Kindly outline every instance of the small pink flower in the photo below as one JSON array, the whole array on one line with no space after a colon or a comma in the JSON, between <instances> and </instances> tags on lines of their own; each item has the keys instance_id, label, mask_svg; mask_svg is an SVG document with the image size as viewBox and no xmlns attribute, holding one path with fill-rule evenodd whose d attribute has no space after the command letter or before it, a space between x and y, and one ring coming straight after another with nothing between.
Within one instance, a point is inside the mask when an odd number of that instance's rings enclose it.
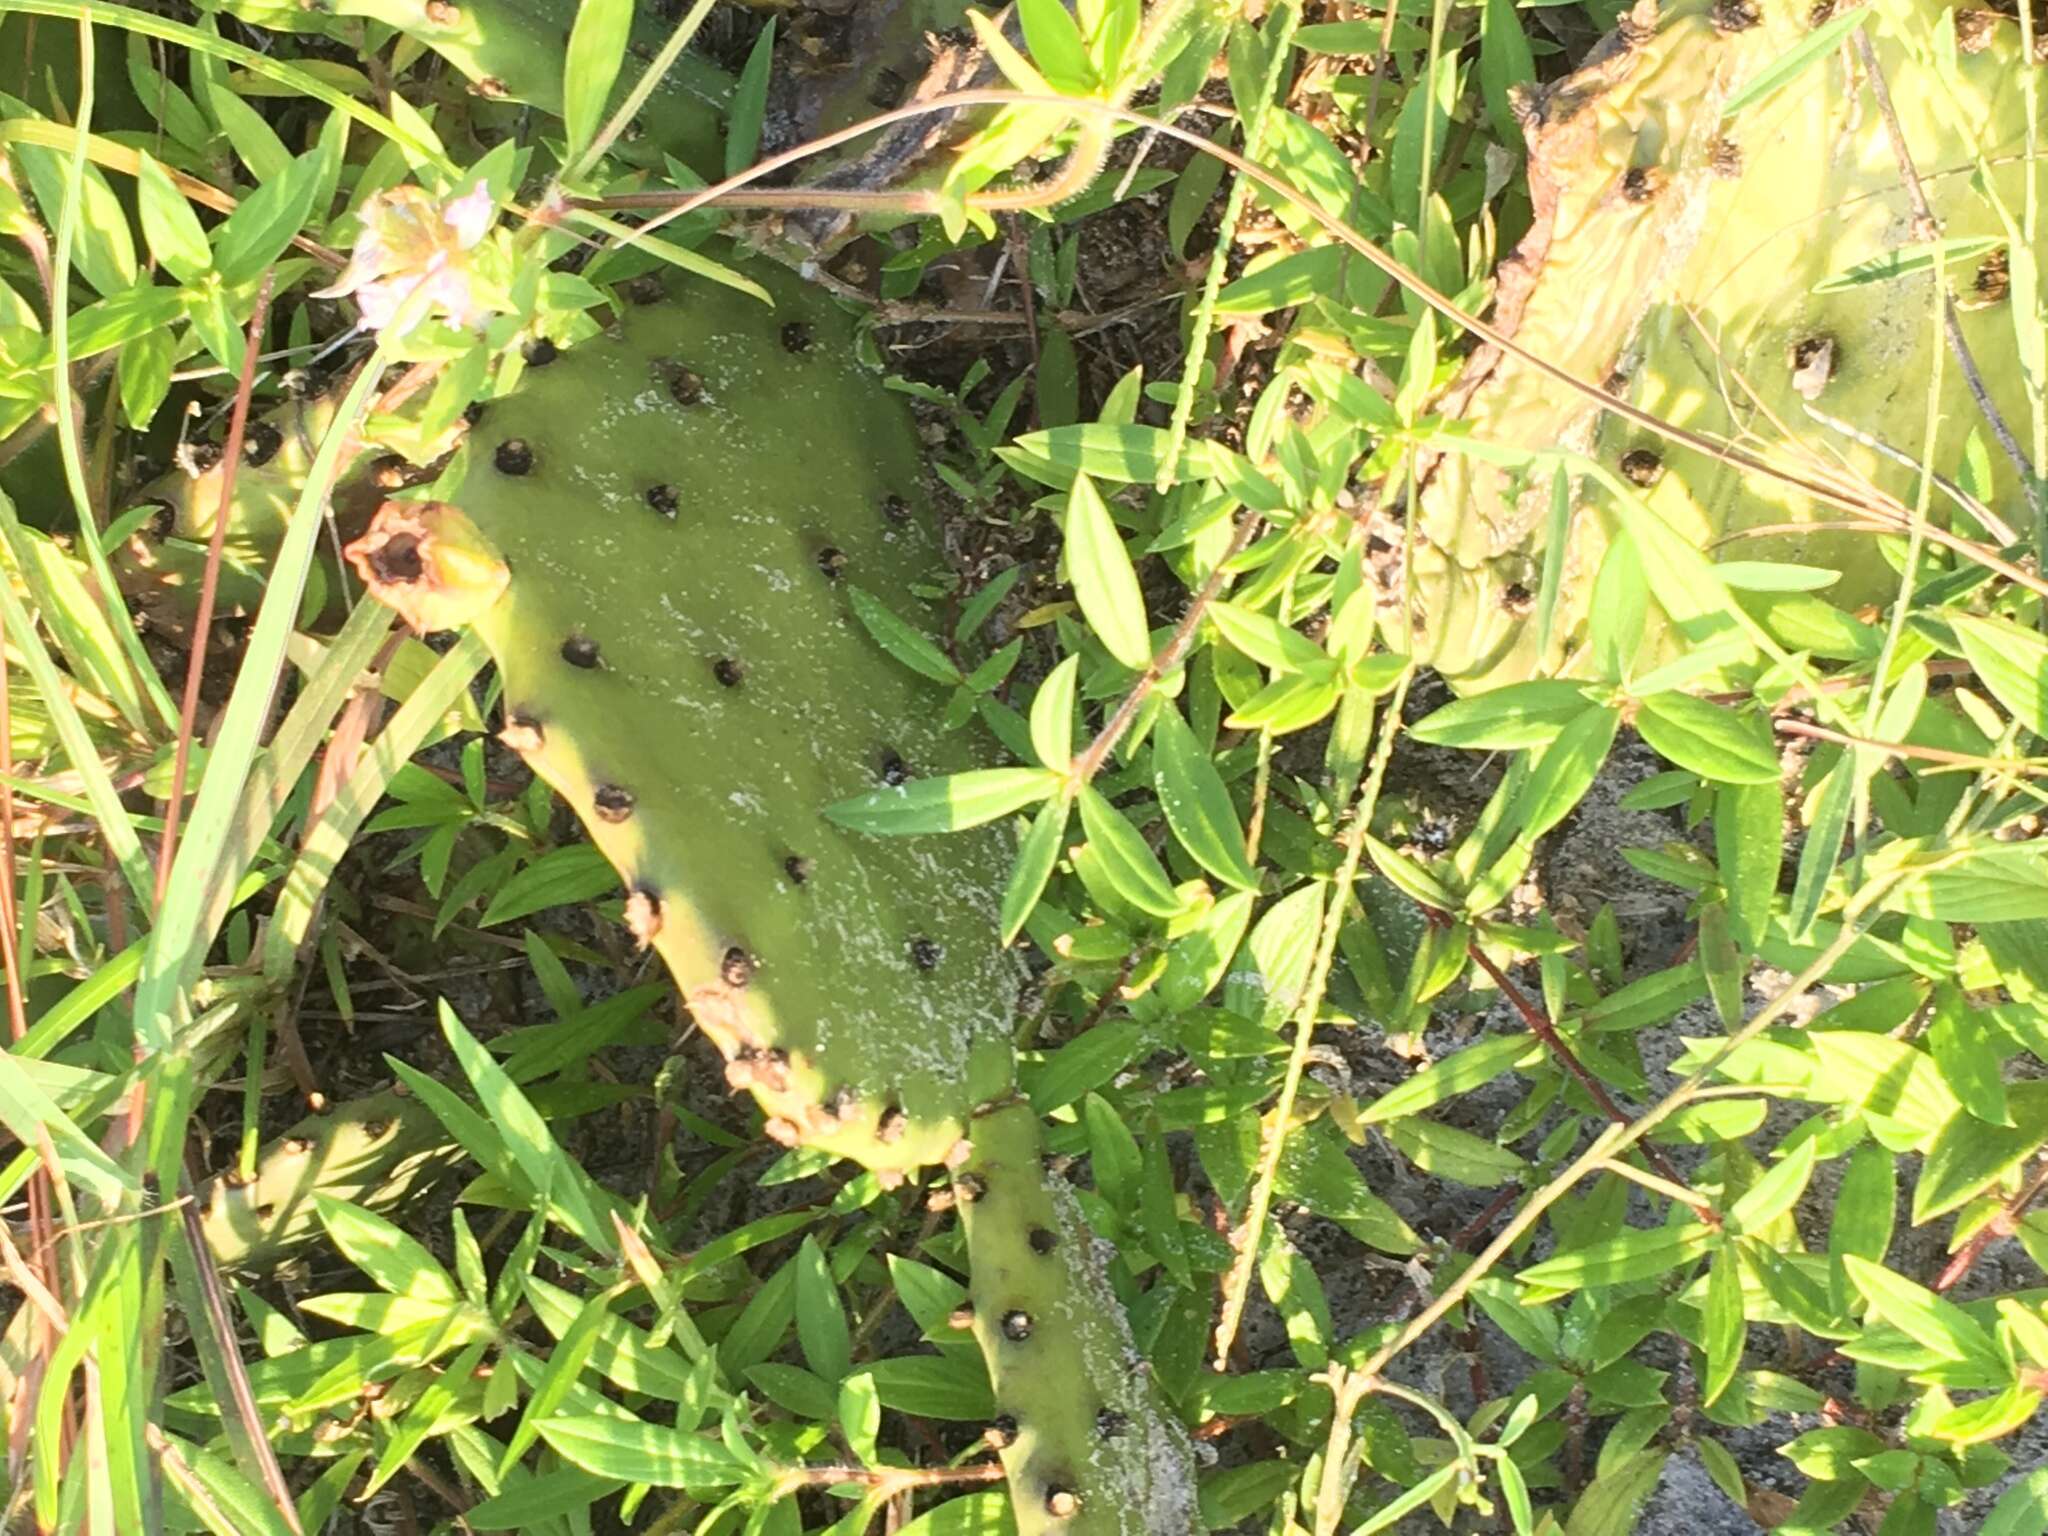
<instances>
[{"instance_id":1,"label":"small pink flower","mask_svg":"<svg viewBox=\"0 0 2048 1536\"><path fill-rule=\"evenodd\" d=\"M408 328L433 315L457 327L471 327L490 313L474 293L468 253L482 241L495 220L495 204L481 183L470 192L443 204L418 185L403 185L371 195L358 212L362 227L346 269L334 285L315 294L319 297L355 296L364 326L380 333L403 316Z\"/></svg>"}]
</instances>

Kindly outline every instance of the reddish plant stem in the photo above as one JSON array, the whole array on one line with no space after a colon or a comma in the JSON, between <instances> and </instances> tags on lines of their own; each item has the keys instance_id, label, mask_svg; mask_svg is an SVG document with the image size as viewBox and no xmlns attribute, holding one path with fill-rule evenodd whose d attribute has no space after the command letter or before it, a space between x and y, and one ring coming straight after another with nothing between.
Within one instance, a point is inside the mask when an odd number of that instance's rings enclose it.
<instances>
[{"instance_id":1,"label":"reddish plant stem","mask_svg":"<svg viewBox=\"0 0 2048 1536\"><path fill-rule=\"evenodd\" d=\"M1632 1120L1617 1104L1596 1077L1579 1060L1548 1017L1476 944L1468 944L1468 954L1489 976L1527 1026L1585 1090L1602 1112L1616 1123L1627 1127ZM1683 1189L1689 1183L1658 1149L1644 1141L1639 1148L1660 1177ZM1708 1225L1720 1226L1720 1216L1705 1199L1694 1196L1693 1208Z\"/></svg>"},{"instance_id":2,"label":"reddish plant stem","mask_svg":"<svg viewBox=\"0 0 2048 1536\"><path fill-rule=\"evenodd\" d=\"M1980 756L1907 743L1873 740L1840 732L1802 720L1781 718L1772 720L1773 729L1779 733L1881 752L1891 757L1919 760L1960 767L1984 767L1988 760ZM2015 769L2024 765L2011 763Z\"/></svg>"},{"instance_id":3,"label":"reddish plant stem","mask_svg":"<svg viewBox=\"0 0 2048 1536\"><path fill-rule=\"evenodd\" d=\"M11 704L5 644L0 642L0 963L4 963L9 1039L19 1042L27 1032L25 1001L27 977L18 942L20 927L16 896L17 862L14 835L14 805L10 784L14 769L11 751ZM57 1337L50 1320L39 1314L31 1323L31 1352L19 1383L11 1417L15 1429L9 1448L9 1463L17 1466L27 1449L26 1432L33 1415L24 1410L39 1398L46 1367ZM52 1190L45 1170L40 1167L30 1174L27 1191L32 1265L37 1281L53 1294L59 1282Z\"/></svg>"},{"instance_id":4,"label":"reddish plant stem","mask_svg":"<svg viewBox=\"0 0 2048 1536\"><path fill-rule=\"evenodd\" d=\"M1955 1253L1931 1287L1937 1293L1952 1289L1965 1279L1984 1252L1996 1241L2013 1235L2027 1210L2048 1191L2048 1162L2044 1162L2035 1177L2005 1204L1999 1213L1988 1221Z\"/></svg>"},{"instance_id":5,"label":"reddish plant stem","mask_svg":"<svg viewBox=\"0 0 2048 1536\"><path fill-rule=\"evenodd\" d=\"M264 1492L268 1494L283 1524L296 1536L303 1536L292 1495L265 1430L265 1420L255 1398L241 1353L234 1324L196 1204L187 1200L180 1211L184 1232L194 1257L199 1283L201 1315L188 1319L192 1328L212 1328L228 1379L230 1403L222 1405L223 1414L232 1411L244 1424L260 1471Z\"/></svg>"},{"instance_id":6,"label":"reddish plant stem","mask_svg":"<svg viewBox=\"0 0 2048 1536\"><path fill-rule=\"evenodd\" d=\"M159 908L165 897L177 842L192 744L233 491L242 454L262 335L270 303L272 274L266 273L257 294L246 335L245 351L225 447L220 497L210 538L192 633L193 638L180 710L180 722L155 881L155 899Z\"/></svg>"}]
</instances>

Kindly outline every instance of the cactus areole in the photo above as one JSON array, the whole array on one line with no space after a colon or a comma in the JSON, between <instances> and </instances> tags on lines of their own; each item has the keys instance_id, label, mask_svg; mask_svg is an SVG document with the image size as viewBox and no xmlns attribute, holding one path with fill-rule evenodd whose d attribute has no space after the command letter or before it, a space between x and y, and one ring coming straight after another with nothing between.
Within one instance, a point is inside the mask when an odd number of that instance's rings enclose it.
<instances>
[{"instance_id":1,"label":"cactus areole","mask_svg":"<svg viewBox=\"0 0 2048 1536\"><path fill-rule=\"evenodd\" d=\"M890 1181L941 1163L959 1171L969 1249L978 1313L1000 1305L1007 1319L976 1322L991 1361L1020 1531L1093 1536L1167 1536L1196 1529L1188 1441L1154 1398L1073 1197L1041 1170L1038 1118L1015 1094L1012 1033L1023 970L998 939L998 906L1010 850L999 831L888 839L835 827L821 809L890 781L976 767L974 747L940 727L942 694L885 655L851 611L854 587L893 604L940 561L913 422L855 361L848 317L790 277L765 273L776 308L686 281L631 307L602 335L529 368L516 390L488 405L433 501L388 501L348 555L370 588L423 631L471 625L494 653L503 679L503 741L570 803L627 884L626 924L665 960L734 1087L752 1091L775 1139L853 1158ZM1083 1418L1071 1399L1082 1382L1099 1399Z\"/></svg>"},{"instance_id":2,"label":"cactus areole","mask_svg":"<svg viewBox=\"0 0 2048 1536\"><path fill-rule=\"evenodd\" d=\"M1799 474L1874 488L1912 506L1919 459L1952 466L1983 419L1953 358L1944 358L1936 441L1927 444L1928 382L1935 372L1934 276L1927 268L1877 281L1842 281L1859 267L1912 252L1920 237L1893 143L1856 49L1838 45L1781 88L1746 101L1739 94L1828 20L1834 7L1797 0L1644 0L1576 73L1523 99L1534 224L1498 274L1494 320L1526 349L1672 423L1738 446ZM1787 560L1840 573L1821 594L1749 594L1744 603L1793 650L1813 648L1845 611L1895 595L1900 579L1870 533L1820 529L1844 517L1780 483L1656 438L1498 348L1478 349L1438 405L1486 442L1537 451L1562 447L1597 458L1687 539L1727 560ZM1407 582L1418 634L1392 637L1469 692L1540 674L1583 675L1596 665L1585 643L1595 581L1613 538L1612 492L1576 485L1547 653L1539 654L1529 598L1543 586L1552 491L1548 472L1519 476L1502 461L1447 452L1425 466ZM2021 207L2027 130L2019 27L1988 27L1956 59L1953 85L1874 17L1863 24L1942 236L1971 248L1943 277L1989 391L2009 422L2027 421L2024 367L1999 257L2004 228L1969 172L1978 153L2008 208ZM2016 501L2015 469L1993 449L1991 505ZM1394 594L1383 612L1397 631L1404 606ZM1641 669L1662 660L1654 630Z\"/></svg>"}]
</instances>

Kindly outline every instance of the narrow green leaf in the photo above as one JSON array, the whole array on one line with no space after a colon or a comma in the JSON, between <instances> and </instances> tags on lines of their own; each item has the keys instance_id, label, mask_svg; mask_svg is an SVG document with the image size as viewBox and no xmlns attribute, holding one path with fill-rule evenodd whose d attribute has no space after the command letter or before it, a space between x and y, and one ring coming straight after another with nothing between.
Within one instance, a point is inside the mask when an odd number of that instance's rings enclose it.
<instances>
[{"instance_id":1,"label":"narrow green leaf","mask_svg":"<svg viewBox=\"0 0 2048 1536\"><path fill-rule=\"evenodd\" d=\"M2041 1536L2048 1531L2048 1468L2040 1468L2027 1474L2005 1491L1982 1526L1978 1536Z\"/></svg>"},{"instance_id":2,"label":"narrow green leaf","mask_svg":"<svg viewBox=\"0 0 2048 1536\"><path fill-rule=\"evenodd\" d=\"M1645 742L1670 762L1718 784L1776 784L1781 774L1776 748L1768 724L1758 715L1744 714L1683 693L1665 692L1641 700L1634 724Z\"/></svg>"},{"instance_id":3,"label":"narrow green leaf","mask_svg":"<svg viewBox=\"0 0 2048 1536\"><path fill-rule=\"evenodd\" d=\"M599 1476L660 1487L714 1488L739 1483L742 1474L733 1453L708 1435L682 1432L629 1417L583 1414L558 1416L541 1425L541 1437L566 1460Z\"/></svg>"},{"instance_id":4,"label":"narrow green leaf","mask_svg":"<svg viewBox=\"0 0 2048 1536\"><path fill-rule=\"evenodd\" d=\"M147 245L158 262L181 282L194 282L208 272L212 254L203 228L184 195L176 187L166 170L145 151L138 151L137 191L141 225Z\"/></svg>"},{"instance_id":5,"label":"narrow green leaf","mask_svg":"<svg viewBox=\"0 0 2048 1536\"><path fill-rule=\"evenodd\" d=\"M564 1153L537 1109L442 999L439 1005L441 1029L476 1094L490 1123L502 1134L505 1146L534 1189L544 1211L551 1209L577 1237L601 1254L612 1252L614 1239L608 1225L598 1216L587 1174Z\"/></svg>"},{"instance_id":6,"label":"narrow green leaf","mask_svg":"<svg viewBox=\"0 0 2048 1536\"><path fill-rule=\"evenodd\" d=\"M1986 1330L1954 1303L1912 1281L1858 1255L1845 1255L1842 1261L1851 1281L1877 1316L1928 1349L1948 1360L1978 1364L2001 1374L2005 1371L2001 1352Z\"/></svg>"},{"instance_id":7,"label":"narrow green leaf","mask_svg":"<svg viewBox=\"0 0 2048 1536\"><path fill-rule=\"evenodd\" d=\"M214 262L224 283L235 284L253 279L276 260L305 223L311 211L313 196L324 174L324 156L316 149L290 162L279 177L265 181L249 194L216 232Z\"/></svg>"},{"instance_id":8,"label":"narrow green leaf","mask_svg":"<svg viewBox=\"0 0 2048 1536\"><path fill-rule=\"evenodd\" d=\"M113 1209L135 1185L134 1178L113 1161L32 1079L25 1065L6 1052L0 1050L0 1120L22 1148L36 1147L39 1131L48 1135L56 1148L66 1179L90 1191L107 1206Z\"/></svg>"},{"instance_id":9,"label":"narrow green leaf","mask_svg":"<svg viewBox=\"0 0 2048 1536\"><path fill-rule=\"evenodd\" d=\"M1035 1111L1044 1116L1068 1105L1108 1082L1132 1060L1146 1043L1144 1029L1128 1019L1111 1019L1093 1027L1062 1046L1028 1079L1027 1090Z\"/></svg>"},{"instance_id":10,"label":"narrow green leaf","mask_svg":"<svg viewBox=\"0 0 2048 1536\"><path fill-rule=\"evenodd\" d=\"M1481 750L1511 750L1548 745L1564 727L1585 712L1588 703L1583 686L1575 683L1538 678L1456 700L1407 727L1408 736L1429 744Z\"/></svg>"},{"instance_id":11,"label":"narrow green leaf","mask_svg":"<svg viewBox=\"0 0 2048 1536\"><path fill-rule=\"evenodd\" d=\"M1746 1330L1738 1253L1732 1241L1717 1247L1710 1269L1704 1316L1704 1348L1706 1366L1701 1385L1703 1405L1711 1405L1725 1392L1740 1366Z\"/></svg>"},{"instance_id":12,"label":"narrow green leaf","mask_svg":"<svg viewBox=\"0 0 2048 1536\"><path fill-rule=\"evenodd\" d=\"M461 1297L453 1279L424 1246L381 1215L317 1192L314 1199L320 1220L337 1249L389 1294L455 1306Z\"/></svg>"},{"instance_id":13,"label":"narrow green leaf","mask_svg":"<svg viewBox=\"0 0 2048 1536\"><path fill-rule=\"evenodd\" d=\"M856 587L849 587L848 596L857 617L875 640L894 657L921 675L941 683L958 684L963 680L958 670L937 644L922 632L899 617L872 595Z\"/></svg>"},{"instance_id":14,"label":"narrow green leaf","mask_svg":"<svg viewBox=\"0 0 2048 1536\"><path fill-rule=\"evenodd\" d=\"M1225 783L1177 707L1170 700L1157 716L1152 733L1154 787L1169 827L1192 858L1216 877L1241 890L1257 891L1259 877L1245 856L1243 832Z\"/></svg>"},{"instance_id":15,"label":"narrow green leaf","mask_svg":"<svg viewBox=\"0 0 2048 1536\"><path fill-rule=\"evenodd\" d=\"M1819 794L1801 853L1791 904L1786 919L1787 933L1796 938L1803 936L1817 914L1836 865L1852 804L1856 777L1854 757L1845 755L1832 767Z\"/></svg>"},{"instance_id":16,"label":"narrow green leaf","mask_svg":"<svg viewBox=\"0 0 2048 1536\"><path fill-rule=\"evenodd\" d=\"M487 928L557 906L584 903L620 889L620 878L601 850L590 844L578 843L546 852L497 888L479 923Z\"/></svg>"},{"instance_id":17,"label":"narrow green leaf","mask_svg":"<svg viewBox=\"0 0 2048 1536\"><path fill-rule=\"evenodd\" d=\"M626 52L633 11L633 0L580 0L567 46L563 79L563 111L569 159L572 163L596 131Z\"/></svg>"},{"instance_id":18,"label":"narrow green leaf","mask_svg":"<svg viewBox=\"0 0 2048 1536\"><path fill-rule=\"evenodd\" d=\"M1649 1229L1625 1229L1617 1235L1568 1251L1521 1271L1517 1278L1524 1284L1556 1290L1606 1286L1656 1278L1692 1262L1709 1247L1711 1231L1700 1224Z\"/></svg>"},{"instance_id":19,"label":"narrow green leaf","mask_svg":"<svg viewBox=\"0 0 2048 1536\"><path fill-rule=\"evenodd\" d=\"M366 1499L401 1471L456 1405L460 1391L467 1386L493 1340L484 1338L472 1341L443 1370L432 1378L397 1424L382 1447L377 1465L359 1496Z\"/></svg>"},{"instance_id":20,"label":"narrow green leaf","mask_svg":"<svg viewBox=\"0 0 2048 1536\"><path fill-rule=\"evenodd\" d=\"M1727 98L1722 107L1723 116L1731 116L1781 89L1818 61L1828 56L1847 36L1849 32L1863 25L1870 13L1865 7L1855 7L1835 16L1778 57Z\"/></svg>"},{"instance_id":21,"label":"narrow green leaf","mask_svg":"<svg viewBox=\"0 0 2048 1536\"><path fill-rule=\"evenodd\" d=\"M825 817L852 830L892 836L964 830L999 818L1056 794L1063 783L1060 775L1045 769L1009 768L976 770L932 779L913 779L900 786L885 787L825 808Z\"/></svg>"},{"instance_id":22,"label":"narrow green leaf","mask_svg":"<svg viewBox=\"0 0 2048 1536\"><path fill-rule=\"evenodd\" d=\"M2003 236L1973 236L1934 241L1886 251L1836 272L1815 285L1812 292L1829 293L1877 282L1888 282L1929 270L1940 265L1962 262L2002 247L2006 242Z\"/></svg>"},{"instance_id":23,"label":"narrow green leaf","mask_svg":"<svg viewBox=\"0 0 2048 1536\"><path fill-rule=\"evenodd\" d=\"M1333 662L1320 646L1271 616L1227 601L1216 601L1206 611L1206 615L1232 646L1278 674L1327 674Z\"/></svg>"},{"instance_id":24,"label":"narrow green leaf","mask_svg":"<svg viewBox=\"0 0 2048 1536\"><path fill-rule=\"evenodd\" d=\"M1141 671L1151 660L1150 640L1142 594L1128 552L1107 508L1088 475L1077 476L1069 496L1065 530L1067 566L1082 613L1111 656L1127 667Z\"/></svg>"},{"instance_id":25,"label":"narrow green leaf","mask_svg":"<svg viewBox=\"0 0 2048 1536\"><path fill-rule=\"evenodd\" d=\"M759 148L774 57L775 19L771 17L752 47L734 90L728 121L725 155L725 171L729 177L753 164Z\"/></svg>"},{"instance_id":26,"label":"narrow green leaf","mask_svg":"<svg viewBox=\"0 0 2048 1536\"><path fill-rule=\"evenodd\" d=\"M1567 816L1589 790L1606 759L1619 726L1620 712L1601 705L1585 708L1543 751L1510 809L1503 830L1513 828L1512 840L1502 858L1479 876L1465 898L1463 910L1476 916L1497 906L1525 867L1537 841Z\"/></svg>"},{"instance_id":27,"label":"narrow green leaf","mask_svg":"<svg viewBox=\"0 0 2048 1536\"><path fill-rule=\"evenodd\" d=\"M1764 1173L1732 1206L1727 1213L1728 1223L1736 1233L1755 1234L1791 1210L1805 1190L1815 1166L1818 1149L1818 1139L1808 1138Z\"/></svg>"},{"instance_id":28,"label":"narrow green leaf","mask_svg":"<svg viewBox=\"0 0 2048 1536\"><path fill-rule=\"evenodd\" d=\"M807 1364L824 1380L835 1385L846 1377L851 1368L851 1340L843 1305L831 1269L815 1237L806 1235L796 1260L797 1331Z\"/></svg>"},{"instance_id":29,"label":"narrow green leaf","mask_svg":"<svg viewBox=\"0 0 2048 1536\"><path fill-rule=\"evenodd\" d=\"M1951 612L1942 614L1960 640L1963 652L1986 689L2022 724L2037 736L2048 737L2048 637L2005 619Z\"/></svg>"},{"instance_id":30,"label":"narrow green leaf","mask_svg":"<svg viewBox=\"0 0 2048 1536\"><path fill-rule=\"evenodd\" d=\"M1170 917L1179 912L1182 904L1158 859L1135 826L1092 787L1082 786L1078 797L1083 831L1118 894L1145 912L1158 917Z\"/></svg>"},{"instance_id":31,"label":"narrow green leaf","mask_svg":"<svg viewBox=\"0 0 2048 1536\"><path fill-rule=\"evenodd\" d=\"M1764 784L1722 784L1715 792L1714 826L1716 861L1727 898L1731 932L1745 953L1754 953L1766 936L1783 862L1784 804L1777 783Z\"/></svg>"},{"instance_id":32,"label":"narrow green leaf","mask_svg":"<svg viewBox=\"0 0 2048 1536\"><path fill-rule=\"evenodd\" d=\"M1000 913L1001 941L1006 946L1013 943L1034 910L1056 863L1072 802L1060 797L1049 800L1038 810L1020 847L1004 892Z\"/></svg>"},{"instance_id":33,"label":"narrow green leaf","mask_svg":"<svg viewBox=\"0 0 2048 1536\"><path fill-rule=\"evenodd\" d=\"M1534 1037L1520 1033L1486 1038L1457 1051L1412 1076L1362 1109L1357 1117L1362 1124L1380 1123L1400 1118L1491 1081L1530 1052Z\"/></svg>"},{"instance_id":34,"label":"narrow green leaf","mask_svg":"<svg viewBox=\"0 0 2048 1536\"><path fill-rule=\"evenodd\" d=\"M1095 83L1094 73L1073 17L1061 0L1019 0L1018 11L1030 56L1047 81L1062 92L1087 93Z\"/></svg>"},{"instance_id":35,"label":"narrow green leaf","mask_svg":"<svg viewBox=\"0 0 2048 1536\"><path fill-rule=\"evenodd\" d=\"M612 1292L606 1291L590 1296L551 1352L540 1380L534 1386L527 1406L497 1465L497 1476L503 1480L538 1438L541 1424L553 1417L577 1385L608 1320Z\"/></svg>"},{"instance_id":36,"label":"narrow green leaf","mask_svg":"<svg viewBox=\"0 0 2048 1536\"><path fill-rule=\"evenodd\" d=\"M1033 699L1030 712L1030 736L1034 751L1045 768L1064 773L1069 768L1072 755L1074 709L1080 657L1077 653L1062 660L1043 681Z\"/></svg>"}]
</instances>

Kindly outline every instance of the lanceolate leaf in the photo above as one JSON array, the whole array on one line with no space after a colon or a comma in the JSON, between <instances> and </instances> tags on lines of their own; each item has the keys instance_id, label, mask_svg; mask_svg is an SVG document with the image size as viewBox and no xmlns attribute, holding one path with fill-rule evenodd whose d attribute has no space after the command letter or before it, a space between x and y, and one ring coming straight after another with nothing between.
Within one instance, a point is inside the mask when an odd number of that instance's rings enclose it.
<instances>
[{"instance_id":1,"label":"lanceolate leaf","mask_svg":"<svg viewBox=\"0 0 2048 1536\"><path fill-rule=\"evenodd\" d=\"M1054 795L1062 783L1060 775L1040 768L981 769L933 779L915 779L903 785L879 789L828 807L823 814L838 824L857 831L896 835L956 831L982 825Z\"/></svg>"},{"instance_id":2,"label":"lanceolate leaf","mask_svg":"<svg viewBox=\"0 0 2048 1536\"><path fill-rule=\"evenodd\" d=\"M1776 784L1781 770L1769 728L1759 717L1741 713L1682 693L1663 693L1641 700L1635 723L1641 737L1664 758L1713 782L1736 784Z\"/></svg>"},{"instance_id":3,"label":"lanceolate leaf","mask_svg":"<svg viewBox=\"0 0 2048 1536\"><path fill-rule=\"evenodd\" d=\"M570 37L564 68L564 114L571 160L594 133L625 54L633 11L632 0L581 0Z\"/></svg>"},{"instance_id":4,"label":"lanceolate leaf","mask_svg":"<svg viewBox=\"0 0 2048 1536\"><path fill-rule=\"evenodd\" d=\"M1152 734L1154 784L1169 827L1190 855L1216 877L1243 890L1257 890L1258 878L1245 856L1243 833L1227 788L1211 759L1177 709L1170 704L1158 716Z\"/></svg>"},{"instance_id":5,"label":"lanceolate leaf","mask_svg":"<svg viewBox=\"0 0 2048 1536\"><path fill-rule=\"evenodd\" d=\"M2048 737L2048 638L2007 620L1956 613L1943 615L1954 630L1980 682L2011 714L2037 736Z\"/></svg>"},{"instance_id":6,"label":"lanceolate leaf","mask_svg":"<svg viewBox=\"0 0 2048 1536\"><path fill-rule=\"evenodd\" d=\"M1153 916L1170 917L1179 911L1181 904L1157 858L1138 830L1098 792L1091 787L1082 788L1079 799L1083 829L1119 895Z\"/></svg>"},{"instance_id":7,"label":"lanceolate leaf","mask_svg":"<svg viewBox=\"0 0 2048 1536\"><path fill-rule=\"evenodd\" d=\"M1055 865L1072 801L1063 798L1047 801L1037 813L1020 847L1004 892L1000 917L1002 942L1006 945L1015 941L1036 905Z\"/></svg>"},{"instance_id":8,"label":"lanceolate leaf","mask_svg":"<svg viewBox=\"0 0 2048 1536\"><path fill-rule=\"evenodd\" d=\"M1852 1284L1862 1293L1874 1314L1926 1348L1949 1360L1981 1364L1995 1371L2003 1371L2002 1355L1988 1333L1959 1306L1906 1278L1858 1256L1846 1255L1842 1261Z\"/></svg>"},{"instance_id":9,"label":"lanceolate leaf","mask_svg":"<svg viewBox=\"0 0 2048 1536\"><path fill-rule=\"evenodd\" d=\"M1510 750L1547 745L1565 726L1587 710L1587 700L1582 685L1540 678L1456 700L1409 726L1407 735L1430 744L1485 750Z\"/></svg>"},{"instance_id":10,"label":"lanceolate leaf","mask_svg":"<svg viewBox=\"0 0 2048 1536\"><path fill-rule=\"evenodd\" d=\"M1073 741L1073 717L1080 657L1077 653L1066 658L1046 677L1032 701L1030 716L1030 737L1032 746L1041 763L1049 769L1065 772L1070 764Z\"/></svg>"},{"instance_id":11,"label":"lanceolate leaf","mask_svg":"<svg viewBox=\"0 0 2048 1536\"><path fill-rule=\"evenodd\" d=\"M1115 659L1133 670L1145 668L1152 656L1142 594L1127 550L1103 500L1087 475L1077 476L1069 498L1065 531L1067 564L1081 610L1099 639Z\"/></svg>"},{"instance_id":12,"label":"lanceolate leaf","mask_svg":"<svg viewBox=\"0 0 2048 1536\"><path fill-rule=\"evenodd\" d=\"M1706 1370L1702 1384L1702 1402L1711 1405L1726 1391L1740 1364L1745 1332L1742 1289L1738 1253L1733 1243L1724 1243L1716 1252L1709 1272L1704 1323Z\"/></svg>"}]
</instances>

